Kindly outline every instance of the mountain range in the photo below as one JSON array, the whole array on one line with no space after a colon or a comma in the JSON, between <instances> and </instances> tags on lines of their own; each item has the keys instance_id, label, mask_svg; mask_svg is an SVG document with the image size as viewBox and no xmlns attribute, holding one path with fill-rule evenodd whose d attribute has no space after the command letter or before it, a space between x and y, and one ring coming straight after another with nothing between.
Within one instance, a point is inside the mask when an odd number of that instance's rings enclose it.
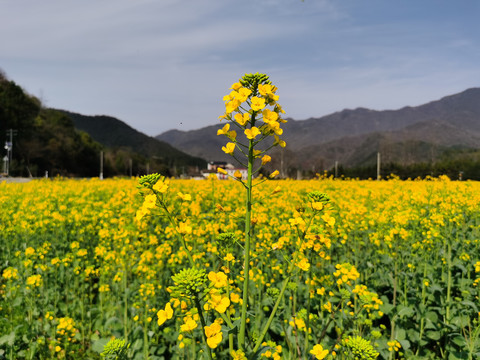
<instances>
[{"instance_id":1,"label":"mountain range","mask_svg":"<svg viewBox=\"0 0 480 360\"><path fill-rule=\"evenodd\" d=\"M273 160L269 167L279 169L282 176L294 176L299 172L320 172L334 168L353 169L349 176L370 177L380 152L382 165L391 164L390 168L404 177L466 173L466 178L480 179L480 88L473 88L415 107L407 106L397 110L346 109L329 115L301 120L287 119L282 137L288 143L286 148L274 148L271 153ZM0 132L14 131L13 159L9 162L11 174L40 176L47 170L51 175L74 176L95 176L99 170L99 154L104 152L106 176L141 174L155 171L170 175L191 174L206 166L207 161L232 161L231 157L220 150L228 140L223 136L217 136L217 130L224 126L225 121L196 130L187 131L171 130L154 137L147 136L116 118L104 115L88 116L64 110L44 108L39 99L26 93L23 89L12 81L0 70ZM370 169L366 172L360 169Z\"/></svg>"},{"instance_id":2,"label":"mountain range","mask_svg":"<svg viewBox=\"0 0 480 360\"><path fill-rule=\"evenodd\" d=\"M397 110L385 110L381 111L359 108L353 110L347 109L326 116L301 120L288 119L287 123L282 125L284 132L282 137L287 143L286 149L281 151L276 148L277 156L282 158L283 166L320 171L332 168L335 163L345 167L371 166L377 162L377 152L381 154L382 161L406 165L422 162L435 162L444 154L455 150L480 149L480 88L471 88L457 94L449 96L415 107L407 106ZM220 148L227 142L225 137L216 135L218 130L224 123L189 131L170 130L154 138L166 142L188 154L204 158L208 161L232 161Z\"/></svg>"}]
</instances>

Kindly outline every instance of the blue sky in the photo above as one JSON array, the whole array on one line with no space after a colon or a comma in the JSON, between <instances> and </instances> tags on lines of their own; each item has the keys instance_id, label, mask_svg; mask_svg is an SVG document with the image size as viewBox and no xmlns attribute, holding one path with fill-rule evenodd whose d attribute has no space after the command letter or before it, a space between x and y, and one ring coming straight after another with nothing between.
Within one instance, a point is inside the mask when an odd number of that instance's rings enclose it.
<instances>
[{"instance_id":1,"label":"blue sky","mask_svg":"<svg viewBox=\"0 0 480 360\"><path fill-rule=\"evenodd\" d=\"M9 78L43 101L45 106L69 110L87 115L111 115L152 137L170 129L189 130L215 124L224 110L222 99L232 84L245 73L265 72L279 89L280 101L288 117L299 120L321 116L347 108L365 107L378 110L415 106L480 85L480 2L476 0L242 0L7 0L0 0L0 66Z\"/></svg>"}]
</instances>

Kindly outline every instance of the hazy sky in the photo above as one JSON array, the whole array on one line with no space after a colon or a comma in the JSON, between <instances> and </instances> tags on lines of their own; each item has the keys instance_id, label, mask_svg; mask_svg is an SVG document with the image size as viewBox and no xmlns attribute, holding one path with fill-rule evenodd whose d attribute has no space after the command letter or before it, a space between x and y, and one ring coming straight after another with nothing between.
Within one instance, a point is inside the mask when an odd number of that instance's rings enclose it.
<instances>
[{"instance_id":1,"label":"hazy sky","mask_svg":"<svg viewBox=\"0 0 480 360\"><path fill-rule=\"evenodd\" d=\"M169 129L192 130L217 123L224 110L222 99L230 86L246 73L266 72L278 88L279 102L287 112L286 116L299 120L321 116L347 108L365 107L378 110L421 104L480 85L480 1L472 0L240 0L0 0L0 66L9 78L43 101L44 105L89 115L110 115L149 135L157 135Z\"/></svg>"}]
</instances>

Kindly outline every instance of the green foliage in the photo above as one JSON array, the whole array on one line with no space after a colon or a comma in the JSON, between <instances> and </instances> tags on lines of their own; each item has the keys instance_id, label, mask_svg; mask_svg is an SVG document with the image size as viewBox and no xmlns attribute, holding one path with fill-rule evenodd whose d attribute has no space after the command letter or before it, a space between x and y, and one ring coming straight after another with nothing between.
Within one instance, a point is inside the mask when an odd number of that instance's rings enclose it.
<instances>
[{"instance_id":1,"label":"green foliage","mask_svg":"<svg viewBox=\"0 0 480 360\"><path fill-rule=\"evenodd\" d=\"M103 359L108 360L127 360L127 351L130 345L126 344L125 340L121 339L111 339L105 346L101 355Z\"/></svg>"}]
</instances>

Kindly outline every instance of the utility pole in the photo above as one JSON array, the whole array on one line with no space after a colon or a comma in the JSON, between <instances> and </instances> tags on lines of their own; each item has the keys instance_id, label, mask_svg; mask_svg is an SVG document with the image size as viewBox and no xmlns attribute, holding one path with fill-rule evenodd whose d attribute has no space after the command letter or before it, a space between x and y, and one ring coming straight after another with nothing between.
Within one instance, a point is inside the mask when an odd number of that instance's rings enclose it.
<instances>
[{"instance_id":1,"label":"utility pole","mask_svg":"<svg viewBox=\"0 0 480 360\"><path fill-rule=\"evenodd\" d=\"M377 180L380 180L381 176L380 174L381 172L381 157L380 152L377 152Z\"/></svg>"},{"instance_id":2,"label":"utility pole","mask_svg":"<svg viewBox=\"0 0 480 360\"><path fill-rule=\"evenodd\" d=\"M99 176L100 180L103 180L103 151L101 151L100 156L100 174Z\"/></svg>"},{"instance_id":3,"label":"utility pole","mask_svg":"<svg viewBox=\"0 0 480 360\"><path fill-rule=\"evenodd\" d=\"M339 177L338 176L338 162L336 159L335 164L334 168L335 166L335 178Z\"/></svg>"},{"instance_id":4,"label":"utility pole","mask_svg":"<svg viewBox=\"0 0 480 360\"><path fill-rule=\"evenodd\" d=\"M132 168L133 162L131 158L129 160L129 174L131 178L132 176Z\"/></svg>"},{"instance_id":5,"label":"utility pole","mask_svg":"<svg viewBox=\"0 0 480 360\"><path fill-rule=\"evenodd\" d=\"M7 155L3 158L4 164L4 172L8 177L9 173L9 168L12 162L13 154L13 136L17 134L17 130L13 129L7 129L6 134L9 139L5 142L5 146L4 147L6 151L7 149Z\"/></svg>"},{"instance_id":6,"label":"utility pole","mask_svg":"<svg viewBox=\"0 0 480 360\"><path fill-rule=\"evenodd\" d=\"M3 172L7 177L9 174L9 159L7 155L5 155L5 157L3 159Z\"/></svg>"},{"instance_id":7,"label":"utility pole","mask_svg":"<svg viewBox=\"0 0 480 360\"><path fill-rule=\"evenodd\" d=\"M9 160L10 163L12 161L13 151L13 138L14 134L16 137L17 133L17 130L13 129L8 129L6 132L7 136L9 137L9 141L7 141L5 146L8 152Z\"/></svg>"}]
</instances>

